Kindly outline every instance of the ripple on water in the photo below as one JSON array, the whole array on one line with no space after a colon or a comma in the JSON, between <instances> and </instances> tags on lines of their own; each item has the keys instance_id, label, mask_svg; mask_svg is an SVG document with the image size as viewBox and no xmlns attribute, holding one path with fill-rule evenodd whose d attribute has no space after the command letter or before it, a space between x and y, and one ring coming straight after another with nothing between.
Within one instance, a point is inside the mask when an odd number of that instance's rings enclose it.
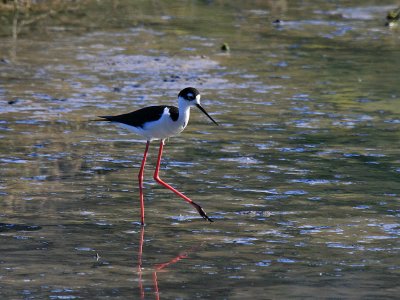
<instances>
[{"instance_id":1,"label":"ripple on water","mask_svg":"<svg viewBox=\"0 0 400 300\"><path fill-rule=\"evenodd\" d=\"M266 267L270 266L272 261L270 260L263 260L254 264L257 266L262 267Z\"/></svg>"},{"instance_id":2,"label":"ripple on water","mask_svg":"<svg viewBox=\"0 0 400 300\"><path fill-rule=\"evenodd\" d=\"M241 215L245 215L253 217L261 218L263 219L271 216L271 212L262 210L263 211L256 211L252 210L254 211L244 211L236 212L236 214Z\"/></svg>"},{"instance_id":3,"label":"ripple on water","mask_svg":"<svg viewBox=\"0 0 400 300\"><path fill-rule=\"evenodd\" d=\"M95 250L89 247L75 247L75 250L80 251L86 251L84 252L93 251Z\"/></svg>"},{"instance_id":4,"label":"ripple on water","mask_svg":"<svg viewBox=\"0 0 400 300\"><path fill-rule=\"evenodd\" d=\"M257 238L245 237L241 237L243 238L224 238L224 242L228 244L232 244L249 245L254 245L254 242L258 240Z\"/></svg>"},{"instance_id":5,"label":"ripple on water","mask_svg":"<svg viewBox=\"0 0 400 300\"><path fill-rule=\"evenodd\" d=\"M395 6L387 5L385 6L376 6L356 7L338 8L334 10L328 11L322 11L318 10L317 12L320 13L332 15L339 15L341 16L345 19L356 20L371 20L376 19L376 14L380 14L383 11L388 11L394 8L395 8Z\"/></svg>"},{"instance_id":6,"label":"ripple on water","mask_svg":"<svg viewBox=\"0 0 400 300\"><path fill-rule=\"evenodd\" d=\"M369 236L366 236L365 239L368 240L381 240L391 239L395 239L399 238L394 236L380 235L373 235Z\"/></svg>"},{"instance_id":7,"label":"ripple on water","mask_svg":"<svg viewBox=\"0 0 400 300\"><path fill-rule=\"evenodd\" d=\"M360 205L352 207L355 209L362 210L367 210L371 208L371 206L367 205Z\"/></svg>"},{"instance_id":8,"label":"ripple on water","mask_svg":"<svg viewBox=\"0 0 400 300\"><path fill-rule=\"evenodd\" d=\"M327 232L342 232L342 230L328 226L316 226L308 225L304 225L299 227L300 230L300 234L309 234L320 233L324 231Z\"/></svg>"},{"instance_id":9,"label":"ripple on water","mask_svg":"<svg viewBox=\"0 0 400 300\"><path fill-rule=\"evenodd\" d=\"M289 195L272 195L270 196L266 196L265 199L268 200L274 201L277 200L284 200L289 198Z\"/></svg>"},{"instance_id":10,"label":"ripple on water","mask_svg":"<svg viewBox=\"0 0 400 300\"><path fill-rule=\"evenodd\" d=\"M296 263L298 261L294 259L286 258L283 257L276 260L278 261L276 262L288 264Z\"/></svg>"},{"instance_id":11,"label":"ripple on water","mask_svg":"<svg viewBox=\"0 0 400 300\"><path fill-rule=\"evenodd\" d=\"M99 71L115 73L116 72L124 72L144 74L151 76L155 75L154 70L165 70L177 74L183 74L186 72L191 75L193 69L194 70L200 71L218 67L218 63L210 59L203 57L194 56L190 58L184 58L164 56L129 55L118 54L120 55L114 55L109 57L107 63L99 60L95 57L91 57L94 61L92 67ZM87 60L87 57L83 57L82 60Z\"/></svg>"},{"instance_id":12,"label":"ripple on water","mask_svg":"<svg viewBox=\"0 0 400 300\"><path fill-rule=\"evenodd\" d=\"M4 163L17 164L24 164L28 162L27 160L18 158L16 157L11 157L7 158L0 158L0 162Z\"/></svg>"},{"instance_id":13,"label":"ripple on water","mask_svg":"<svg viewBox=\"0 0 400 300\"><path fill-rule=\"evenodd\" d=\"M36 181L45 181L50 177L47 175L37 175L39 176L25 177L21 177L21 180Z\"/></svg>"},{"instance_id":14,"label":"ripple on water","mask_svg":"<svg viewBox=\"0 0 400 300\"><path fill-rule=\"evenodd\" d=\"M201 219L201 217L197 215L178 215L176 216L170 216L170 220L171 219L178 222L186 221L190 221L194 220ZM215 217L213 216L212 218L214 219Z\"/></svg>"},{"instance_id":15,"label":"ripple on water","mask_svg":"<svg viewBox=\"0 0 400 300\"><path fill-rule=\"evenodd\" d=\"M279 152L288 153L302 153L308 150L302 147L291 148L287 147L282 147L284 148L278 148L277 150L281 151Z\"/></svg>"},{"instance_id":16,"label":"ripple on water","mask_svg":"<svg viewBox=\"0 0 400 300\"><path fill-rule=\"evenodd\" d=\"M369 222L368 227L378 227L382 229L383 231L391 234L400 235L400 224L398 223L380 224L382 223L370 223Z\"/></svg>"},{"instance_id":17,"label":"ripple on water","mask_svg":"<svg viewBox=\"0 0 400 300\"><path fill-rule=\"evenodd\" d=\"M400 124L400 119L389 119L384 121L385 123L396 124Z\"/></svg>"},{"instance_id":18,"label":"ripple on water","mask_svg":"<svg viewBox=\"0 0 400 300\"><path fill-rule=\"evenodd\" d=\"M339 184L348 185L353 183L351 182L346 182L338 180L319 179L312 179L307 178L303 179L296 179L290 180L287 182L296 183L302 183L307 184L312 186L315 185L329 185L333 184L337 185Z\"/></svg>"},{"instance_id":19,"label":"ripple on water","mask_svg":"<svg viewBox=\"0 0 400 300\"><path fill-rule=\"evenodd\" d=\"M285 191L284 194L287 195L295 196L300 195L305 195L309 193L303 190L288 190L290 191Z\"/></svg>"},{"instance_id":20,"label":"ripple on water","mask_svg":"<svg viewBox=\"0 0 400 300\"><path fill-rule=\"evenodd\" d=\"M290 99L294 101L310 101L311 99L309 95L307 94L300 94L302 93L293 95Z\"/></svg>"},{"instance_id":21,"label":"ripple on water","mask_svg":"<svg viewBox=\"0 0 400 300\"><path fill-rule=\"evenodd\" d=\"M65 288L63 289L55 289L51 290L52 295L49 296L50 299L54 299L59 300L57 299L63 300L78 299L78 297L73 295L71 295L71 293L75 293L75 291L71 289Z\"/></svg>"},{"instance_id":22,"label":"ripple on water","mask_svg":"<svg viewBox=\"0 0 400 300\"><path fill-rule=\"evenodd\" d=\"M88 173L104 174L110 172L117 170L116 168L105 167L99 166L95 166L89 171L85 171Z\"/></svg>"},{"instance_id":23,"label":"ripple on water","mask_svg":"<svg viewBox=\"0 0 400 300\"><path fill-rule=\"evenodd\" d=\"M16 124L29 125L38 125L43 122L41 122L41 121L33 119L32 120L28 119L24 119L26 120L19 120L15 121Z\"/></svg>"},{"instance_id":24,"label":"ripple on water","mask_svg":"<svg viewBox=\"0 0 400 300\"><path fill-rule=\"evenodd\" d=\"M248 192L259 193L263 193L270 194L279 195L279 194L276 189L237 189L240 190L242 192Z\"/></svg>"},{"instance_id":25,"label":"ripple on water","mask_svg":"<svg viewBox=\"0 0 400 300\"><path fill-rule=\"evenodd\" d=\"M4 223L0 223L0 232L9 231L36 231L41 229L42 228L41 226L33 225L16 224Z\"/></svg>"},{"instance_id":26,"label":"ripple on water","mask_svg":"<svg viewBox=\"0 0 400 300\"><path fill-rule=\"evenodd\" d=\"M382 227L384 231L393 234L400 235L400 225L399 223L396 223L392 224L383 224Z\"/></svg>"},{"instance_id":27,"label":"ripple on water","mask_svg":"<svg viewBox=\"0 0 400 300\"><path fill-rule=\"evenodd\" d=\"M356 245L350 245L338 242L327 242L326 245L329 248L349 249L356 250L364 250L364 247Z\"/></svg>"},{"instance_id":28,"label":"ripple on water","mask_svg":"<svg viewBox=\"0 0 400 300\"><path fill-rule=\"evenodd\" d=\"M108 222L104 220L102 220L94 223L97 225L103 227L112 227L113 225L113 224Z\"/></svg>"},{"instance_id":29,"label":"ripple on water","mask_svg":"<svg viewBox=\"0 0 400 300\"><path fill-rule=\"evenodd\" d=\"M239 166L239 168L252 168L260 166L261 168L261 161L252 157L248 157L242 156L241 157L223 158L218 159L221 161L237 163Z\"/></svg>"},{"instance_id":30,"label":"ripple on water","mask_svg":"<svg viewBox=\"0 0 400 300\"><path fill-rule=\"evenodd\" d=\"M89 211L83 211L79 212L80 215L85 216L91 216L95 215L95 212Z\"/></svg>"},{"instance_id":31,"label":"ripple on water","mask_svg":"<svg viewBox=\"0 0 400 300\"><path fill-rule=\"evenodd\" d=\"M272 230L260 231L257 233L260 235L264 235L276 237L285 238L292 238L295 236L285 233L284 233L279 230L270 229Z\"/></svg>"}]
</instances>

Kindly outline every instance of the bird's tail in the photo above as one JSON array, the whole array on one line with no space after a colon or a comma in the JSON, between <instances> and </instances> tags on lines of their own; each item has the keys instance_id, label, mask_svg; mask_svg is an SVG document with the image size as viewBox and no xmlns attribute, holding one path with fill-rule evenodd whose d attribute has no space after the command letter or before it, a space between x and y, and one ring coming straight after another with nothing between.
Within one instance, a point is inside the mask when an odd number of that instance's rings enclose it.
<instances>
[{"instance_id":1,"label":"bird's tail","mask_svg":"<svg viewBox=\"0 0 400 300\"><path fill-rule=\"evenodd\" d=\"M101 119L95 119L87 120L90 122L96 122L107 121L111 121L110 118L112 117L108 116L99 116L97 117Z\"/></svg>"}]
</instances>

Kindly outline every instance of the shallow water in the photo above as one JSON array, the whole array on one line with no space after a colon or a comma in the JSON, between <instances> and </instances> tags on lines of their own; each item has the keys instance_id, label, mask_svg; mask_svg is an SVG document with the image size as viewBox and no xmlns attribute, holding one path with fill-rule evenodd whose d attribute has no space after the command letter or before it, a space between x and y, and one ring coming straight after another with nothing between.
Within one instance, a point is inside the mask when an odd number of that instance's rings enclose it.
<instances>
[{"instance_id":1,"label":"shallow water","mask_svg":"<svg viewBox=\"0 0 400 300\"><path fill-rule=\"evenodd\" d=\"M3 34L0 44L0 195L1 199L0 294L3 299L159 299L208 299L367 298L396 298L400 291L398 286L399 270L400 117L398 69L399 30L384 27L384 15L393 7L390 1L315 1L308 3L293 1L278 1L235 4L229 1L209 2L149 2L111 1L107 4L89 1L89 9L81 18L82 8L22 27L17 40ZM195 86L201 91L203 105L222 126L216 127L198 111L193 110L189 126L182 134L167 141L160 176L202 205L215 222L207 223L186 203L158 185L152 179L158 144L151 145L145 180L146 227L140 228L137 175L145 145L141 139L117 127L89 121L99 115L116 114L154 104L175 104L177 92L185 86ZM223 42L229 43L231 50L227 53L219 50ZM277 18L284 20L281 25L271 24Z\"/></svg>"}]
</instances>

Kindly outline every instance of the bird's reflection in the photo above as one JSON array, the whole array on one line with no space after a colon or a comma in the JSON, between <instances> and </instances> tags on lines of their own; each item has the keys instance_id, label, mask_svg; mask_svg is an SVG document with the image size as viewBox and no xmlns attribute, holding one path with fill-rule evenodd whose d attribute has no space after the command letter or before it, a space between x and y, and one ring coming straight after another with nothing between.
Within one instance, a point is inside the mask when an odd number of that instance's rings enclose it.
<instances>
[{"instance_id":1,"label":"bird's reflection","mask_svg":"<svg viewBox=\"0 0 400 300\"><path fill-rule=\"evenodd\" d=\"M153 288L154 290L155 298L158 300L160 299L160 294L159 289L157 272L158 272L167 268L183 259L188 258L189 254L194 251L202 245L202 243L198 245L187 250L182 252L170 260L166 262L154 265L152 269ZM139 283L140 299L145 299L145 292L143 282L143 262L142 258L143 256L144 236L145 230L143 226L142 226L139 237L140 239L139 243L138 256L138 277Z\"/></svg>"},{"instance_id":2,"label":"bird's reflection","mask_svg":"<svg viewBox=\"0 0 400 300\"><path fill-rule=\"evenodd\" d=\"M142 256L143 252L144 236L144 227L142 226L140 233L140 238L138 254L138 269L139 283L139 287L141 299L144 299L144 290L142 278Z\"/></svg>"}]
</instances>

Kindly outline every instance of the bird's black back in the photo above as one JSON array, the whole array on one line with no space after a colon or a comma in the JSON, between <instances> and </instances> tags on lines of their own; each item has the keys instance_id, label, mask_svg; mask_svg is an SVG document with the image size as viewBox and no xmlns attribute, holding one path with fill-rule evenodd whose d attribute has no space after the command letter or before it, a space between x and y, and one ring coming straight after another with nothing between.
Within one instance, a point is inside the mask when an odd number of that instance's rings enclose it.
<instances>
[{"instance_id":1,"label":"bird's black back","mask_svg":"<svg viewBox=\"0 0 400 300\"><path fill-rule=\"evenodd\" d=\"M167 106L164 105L160 106L151 106L145 107L135 111L129 113L113 116L99 116L99 117L111 122L116 122L136 127L143 127L145 123L149 122L156 121L161 118L161 117L166 107L169 109L170 116L173 121L177 120L179 116L179 111L177 107L173 106Z\"/></svg>"}]
</instances>

